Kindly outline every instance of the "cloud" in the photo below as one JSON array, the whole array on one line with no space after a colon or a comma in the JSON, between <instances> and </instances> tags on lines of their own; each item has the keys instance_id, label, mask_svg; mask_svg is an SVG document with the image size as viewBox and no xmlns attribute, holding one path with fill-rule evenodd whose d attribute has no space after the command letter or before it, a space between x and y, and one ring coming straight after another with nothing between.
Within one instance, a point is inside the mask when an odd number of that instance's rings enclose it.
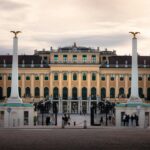
<instances>
[{"instance_id":1,"label":"cloud","mask_svg":"<svg viewBox=\"0 0 150 150\"><path fill-rule=\"evenodd\" d=\"M11 0L0 0L0 10L2 11L6 11L4 12L9 11L16 10L24 8L28 6L27 4L13 1Z\"/></svg>"},{"instance_id":2,"label":"cloud","mask_svg":"<svg viewBox=\"0 0 150 150\"><path fill-rule=\"evenodd\" d=\"M28 1L24 0L0 0L0 54L5 48L6 54L12 46L12 40L11 42L12 35L8 32L11 30L21 30L22 32L19 37L19 42L20 52L33 53L33 49L41 49L45 48L49 50L49 46L60 47L58 46L72 45L73 42L76 41L78 45L97 47L98 46L106 48L107 47L111 49L117 49L119 54L131 53L131 39L128 33L130 31L140 31L142 35L139 35L139 46L141 54L148 54L150 39L150 34L149 27L150 23L149 19L150 15L150 8L149 10L150 1L144 0L128 0L124 1L118 0L77 0L32 0Z\"/></svg>"}]
</instances>

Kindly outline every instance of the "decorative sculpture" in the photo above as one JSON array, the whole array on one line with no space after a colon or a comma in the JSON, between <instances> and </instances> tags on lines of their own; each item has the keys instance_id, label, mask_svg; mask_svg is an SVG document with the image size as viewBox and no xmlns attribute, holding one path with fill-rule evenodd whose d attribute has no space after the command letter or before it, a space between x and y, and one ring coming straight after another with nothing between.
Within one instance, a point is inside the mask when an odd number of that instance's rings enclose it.
<instances>
[{"instance_id":1,"label":"decorative sculpture","mask_svg":"<svg viewBox=\"0 0 150 150\"><path fill-rule=\"evenodd\" d=\"M13 37L17 38L17 34L21 33L21 31L9 31L13 33L14 33L15 36Z\"/></svg>"},{"instance_id":2,"label":"decorative sculpture","mask_svg":"<svg viewBox=\"0 0 150 150\"><path fill-rule=\"evenodd\" d=\"M132 37L135 38L137 37L135 36L141 32L128 32L130 33L134 36Z\"/></svg>"}]
</instances>

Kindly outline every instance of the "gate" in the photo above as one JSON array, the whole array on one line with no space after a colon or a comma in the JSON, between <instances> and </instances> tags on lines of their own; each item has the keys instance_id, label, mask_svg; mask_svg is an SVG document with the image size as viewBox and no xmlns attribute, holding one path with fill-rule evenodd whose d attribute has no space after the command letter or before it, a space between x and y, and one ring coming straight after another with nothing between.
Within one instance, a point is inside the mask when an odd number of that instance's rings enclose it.
<instances>
[{"instance_id":1,"label":"gate","mask_svg":"<svg viewBox=\"0 0 150 150\"><path fill-rule=\"evenodd\" d=\"M113 120L115 119L114 116L114 108L115 104L108 101L104 102L106 101L101 101L97 104L93 104L91 108L91 126L102 126L113 125L115 121Z\"/></svg>"}]
</instances>

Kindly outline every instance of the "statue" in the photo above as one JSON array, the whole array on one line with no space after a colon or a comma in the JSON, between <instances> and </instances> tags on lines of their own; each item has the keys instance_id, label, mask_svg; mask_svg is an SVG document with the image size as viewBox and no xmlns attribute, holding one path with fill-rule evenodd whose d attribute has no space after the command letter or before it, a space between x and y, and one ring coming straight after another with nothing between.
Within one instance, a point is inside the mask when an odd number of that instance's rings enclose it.
<instances>
[{"instance_id":1,"label":"statue","mask_svg":"<svg viewBox=\"0 0 150 150\"><path fill-rule=\"evenodd\" d=\"M135 36L141 32L128 32L130 33L134 36L132 37L135 38L137 37Z\"/></svg>"},{"instance_id":2,"label":"statue","mask_svg":"<svg viewBox=\"0 0 150 150\"><path fill-rule=\"evenodd\" d=\"M21 33L21 31L9 31L13 33L14 33L15 37L16 38L17 38L17 34Z\"/></svg>"}]
</instances>

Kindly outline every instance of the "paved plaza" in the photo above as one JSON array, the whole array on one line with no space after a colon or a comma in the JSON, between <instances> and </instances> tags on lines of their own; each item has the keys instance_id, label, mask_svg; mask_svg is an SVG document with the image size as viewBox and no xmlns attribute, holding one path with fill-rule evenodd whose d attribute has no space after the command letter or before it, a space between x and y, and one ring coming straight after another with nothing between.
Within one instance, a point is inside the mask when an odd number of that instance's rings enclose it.
<instances>
[{"instance_id":1,"label":"paved plaza","mask_svg":"<svg viewBox=\"0 0 150 150\"><path fill-rule=\"evenodd\" d=\"M42 129L36 128L34 129L1 129L0 132L0 150L92 150L115 149L128 150L126 149L133 150L149 150L150 148L150 130L148 129L132 128L106 128L74 129Z\"/></svg>"}]
</instances>

